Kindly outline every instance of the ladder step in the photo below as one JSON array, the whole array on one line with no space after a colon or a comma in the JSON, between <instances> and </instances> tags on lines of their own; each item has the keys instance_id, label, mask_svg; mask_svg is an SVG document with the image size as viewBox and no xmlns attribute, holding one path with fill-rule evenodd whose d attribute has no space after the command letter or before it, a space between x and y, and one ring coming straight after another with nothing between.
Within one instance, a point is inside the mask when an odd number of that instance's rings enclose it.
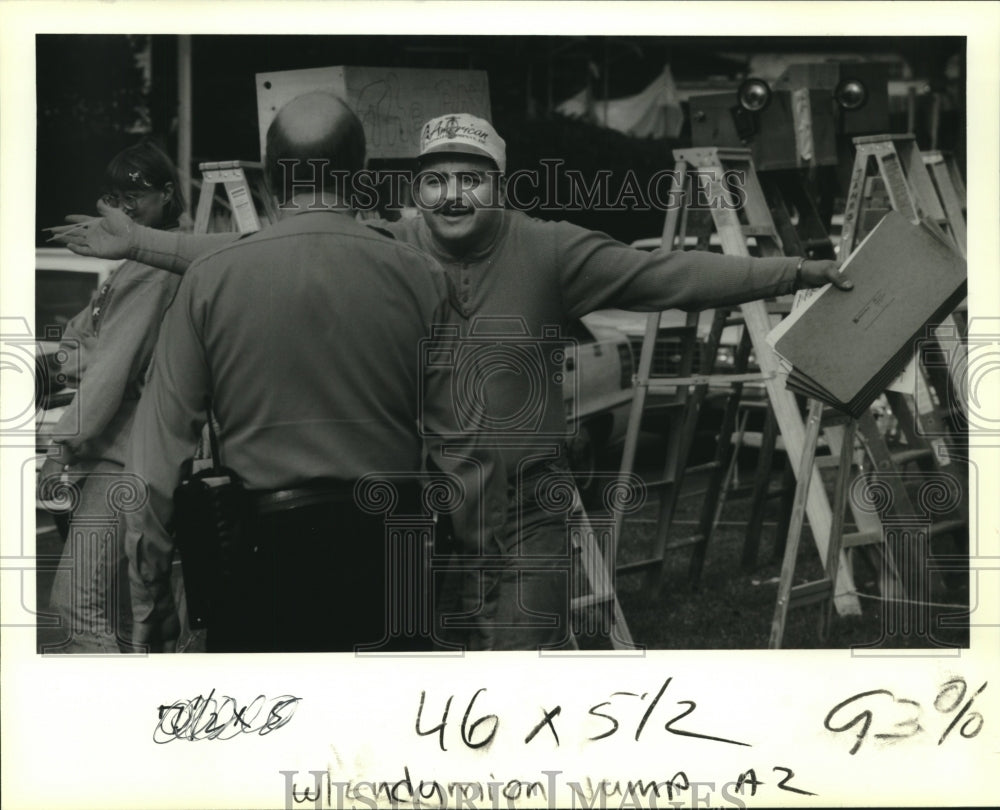
<instances>
[{"instance_id":1,"label":"ladder step","mask_svg":"<svg viewBox=\"0 0 1000 810\"><path fill-rule=\"evenodd\" d=\"M764 492L762 496L765 500L770 500L786 494L794 492L795 487L780 487L771 488ZM740 497L748 495L754 491L755 485L751 484L747 484L729 489L729 495L733 497Z\"/></svg>"},{"instance_id":2,"label":"ladder step","mask_svg":"<svg viewBox=\"0 0 1000 810\"><path fill-rule=\"evenodd\" d=\"M684 468L684 476L718 469L722 466L715 460ZM670 478L660 478L645 482L646 490L653 490L660 489L667 486L677 484L676 479Z\"/></svg>"},{"instance_id":3,"label":"ladder step","mask_svg":"<svg viewBox=\"0 0 1000 810\"><path fill-rule=\"evenodd\" d=\"M616 574L620 575L632 573L663 565L663 559L648 559L644 560L619 564L616 568Z\"/></svg>"},{"instance_id":4,"label":"ladder step","mask_svg":"<svg viewBox=\"0 0 1000 810\"><path fill-rule=\"evenodd\" d=\"M676 399L676 391L658 391L647 388L648 396L646 404L645 402L644 412L655 410L660 411L679 409L687 405L687 401ZM658 399L658 397L663 397L663 399Z\"/></svg>"},{"instance_id":5,"label":"ladder step","mask_svg":"<svg viewBox=\"0 0 1000 810\"><path fill-rule=\"evenodd\" d=\"M881 530L868 530L843 535L843 549L861 546L879 544L883 541L883 535ZM932 524L931 529L932 535L944 535L967 528L964 520L957 518L943 521Z\"/></svg>"},{"instance_id":6,"label":"ladder step","mask_svg":"<svg viewBox=\"0 0 1000 810\"><path fill-rule=\"evenodd\" d=\"M914 448L906 450L900 450L891 453L892 460L897 465L902 465L923 459L932 457L932 450L929 448Z\"/></svg>"},{"instance_id":7,"label":"ladder step","mask_svg":"<svg viewBox=\"0 0 1000 810\"><path fill-rule=\"evenodd\" d=\"M767 225L743 225L742 230L743 236L764 237L771 238L777 240L777 234L774 227Z\"/></svg>"},{"instance_id":8,"label":"ladder step","mask_svg":"<svg viewBox=\"0 0 1000 810\"><path fill-rule=\"evenodd\" d=\"M789 599L789 609L797 608L829 599L832 595L832 583L829 577L793 587L790 592Z\"/></svg>"},{"instance_id":9,"label":"ladder step","mask_svg":"<svg viewBox=\"0 0 1000 810\"><path fill-rule=\"evenodd\" d=\"M757 410L764 410L770 407L770 402L768 398L756 399L748 399L750 398L740 400L740 409Z\"/></svg>"},{"instance_id":10,"label":"ladder step","mask_svg":"<svg viewBox=\"0 0 1000 810\"><path fill-rule=\"evenodd\" d=\"M616 567L616 575L624 575L662 566L664 562L662 558L652 558L620 564ZM665 551L670 551L695 545L705 540L705 534L696 534L685 538L681 538L667 543L665 547Z\"/></svg>"},{"instance_id":11,"label":"ladder step","mask_svg":"<svg viewBox=\"0 0 1000 810\"><path fill-rule=\"evenodd\" d=\"M700 533L685 538L681 538L667 543L666 548L667 550L671 550L696 545L705 541L705 535Z\"/></svg>"},{"instance_id":12,"label":"ladder step","mask_svg":"<svg viewBox=\"0 0 1000 810\"><path fill-rule=\"evenodd\" d=\"M611 602L614 598L612 591L604 594L590 594L574 598L571 603L572 610L580 610Z\"/></svg>"},{"instance_id":13,"label":"ladder step","mask_svg":"<svg viewBox=\"0 0 1000 810\"><path fill-rule=\"evenodd\" d=\"M672 392L676 387L695 385L706 385L713 383L721 385L759 381L765 381L772 378L773 374L759 373L704 375L696 375L672 378L659 378L651 379L644 383L639 380L635 380L635 387L646 387L648 391L653 392L661 391Z\"/></svg>"},{"instance_id":14,"label":"ladder step","mask_svg":"<svg viewBox=\"0 0 1000 810\"><path fill-rule=\"evenodd\" d=\"M740 446L751 449L756 449L761 447L762 441L762 433L758 431L744 431ZM776 438L774 451L781 452L785 452L785 444L782 436L779 434ZM731 442L735 445L738 437L735 432L731 438Z\"/></svg>"},{"instance_id":15,"label":"ladder step","mask_svg":"<svg viewBox=\"0 0 1000 810\"><path fill-rule=\"evenodd\" d=\"M714 461L704 462L700 464L690 466L685 468L685 475L690 474L697 474L703 472L719 469L721 466L720 462Z\"/></svg>"},{"instance_id":16,"label":"ladder step","mask_svg":"<svg viewBox=\"0 0 1000 810\"><path fill-rule=\"evenodd\" d=\"M846 549L848 548L882 543L883 538L881 530L867 530L843 535L842 540L842 548Z\"/></svg>"}]
</instances>

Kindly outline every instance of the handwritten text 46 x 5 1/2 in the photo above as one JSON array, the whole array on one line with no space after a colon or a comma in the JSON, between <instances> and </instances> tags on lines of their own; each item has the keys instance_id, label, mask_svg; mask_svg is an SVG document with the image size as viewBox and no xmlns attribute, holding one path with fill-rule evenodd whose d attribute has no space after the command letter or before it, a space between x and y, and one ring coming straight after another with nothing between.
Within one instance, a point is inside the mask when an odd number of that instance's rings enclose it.
<instances>
[{"instance_id":1,"label":"handwritten text 46 x 5 1/2","mask_svg":"<svg viewBox=\"0 0 1000 810\"><path fill-rule=\"evenodd\" d=\"M469 748L476 749L489 746L496 736L501 720L496 714L483 715L469 723L476 701L487 689L483 687L476 691L470 699L459 728L461 742ZM592 742L617 734L622 725L618 718L622 698L632 698L644 703L650 693L611 692L608 699L590 707L587 714L600 720L608 727L589 737ZM681 721L693 714L698 706L693 700L677 700L675 705L685 707L663 725L664 730L673 735L710 741L730 745L750 747L748 743L678 727ZM440 749L446 751L445 732L454 695L450 695L445 703L440 724L425 729L424 714L427 692L421 691L414 728L417 736L437 735ZM543 708L540 719L534 727L528 730L523 742L529 744L547 728L558 747L560 743L556 720L563 710L560 704L552 708ZM647 706L633 733L634 740L638 742L655 710L674 679L668 676Z\"/></svg>"}]
</instances>

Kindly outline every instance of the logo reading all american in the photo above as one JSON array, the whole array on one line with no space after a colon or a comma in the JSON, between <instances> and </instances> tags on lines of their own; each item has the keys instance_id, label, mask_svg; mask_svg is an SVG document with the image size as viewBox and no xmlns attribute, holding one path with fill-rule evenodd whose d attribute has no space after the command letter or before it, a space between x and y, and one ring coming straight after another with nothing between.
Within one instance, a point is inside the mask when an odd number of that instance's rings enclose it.
<instances>
[{"instance_id":1,"label":"logo reading all american","mask_svg":"<svg viewBox=\"0 0 1000 810\"><path fill-rule=\"evenodd\" d=\"M485 143L489 134L485 131L472 125L461 125L456 117L452 116L443 121L438 120L432 128L430 124L424 125L423 140L427 142L443 138L452 139L460 137Z\"/></svg>"}]
</instances>

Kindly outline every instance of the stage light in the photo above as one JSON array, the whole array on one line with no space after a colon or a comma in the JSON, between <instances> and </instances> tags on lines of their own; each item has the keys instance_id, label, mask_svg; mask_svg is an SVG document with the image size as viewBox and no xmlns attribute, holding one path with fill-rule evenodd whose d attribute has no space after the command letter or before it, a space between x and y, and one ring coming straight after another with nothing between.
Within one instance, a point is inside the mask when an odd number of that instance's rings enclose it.
<instances>
[{"instance_id":1,"label":"stage light","mask_svg":"<svg viewBox=\"0 0 1000 810\"><path fill-rule=\"evenodd\" d=\"M750 112L758 112L767 107L771 98L771 90L768 84L764 80L756 78L749 78L742 83L738 89L737 96L740 107Z\"/></svg>"},{"instance_id":2,"label":"stage light","mask_svg":"<svg viewBox=\"0 0 1000 810\"><path fill-rule=\"evenodd\" d=\"M839 106L846 110L855 110L859 109L865 105L868 99L868 92L866 87L860 80L852 78L844 78L837 86L834 92L834 96Z\"/></svg>"}]
</instances>

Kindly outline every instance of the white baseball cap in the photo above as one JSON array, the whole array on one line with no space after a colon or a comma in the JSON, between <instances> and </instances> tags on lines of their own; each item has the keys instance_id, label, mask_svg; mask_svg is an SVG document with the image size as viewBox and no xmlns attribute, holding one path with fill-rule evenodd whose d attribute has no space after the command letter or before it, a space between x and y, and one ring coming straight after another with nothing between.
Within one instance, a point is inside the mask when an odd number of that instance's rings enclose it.
<instances>
[{"instance_id":1,"label":"white baseball cap","mask_svg":"<svg viewBox=\"0 0 1000 810\"><path fill-rule=\"evenodd\" d=\"M487 157L494 161L502 173L506 167L505 143L488 121L465 113L457 113L434 118L425 123L421 132L419 157L439 153L469 154Z\"/></svg>"}]
</instances>

